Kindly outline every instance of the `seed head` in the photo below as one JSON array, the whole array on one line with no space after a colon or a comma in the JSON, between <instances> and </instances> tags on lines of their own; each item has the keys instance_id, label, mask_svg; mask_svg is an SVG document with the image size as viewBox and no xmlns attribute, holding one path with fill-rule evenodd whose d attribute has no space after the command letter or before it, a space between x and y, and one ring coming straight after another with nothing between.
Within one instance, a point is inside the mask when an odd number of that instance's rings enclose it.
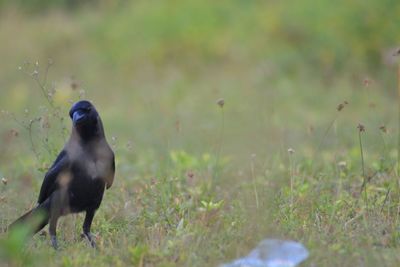
<instances>
[{"instance_id":1,"label":"seed head","mask_svg":"<svg viewBox=\"0 0 400 267\"><path fill-rule=\"evenodd\" d=\"M7 179L3 177L1 180L1 181L3 185L7 185L8 181Z\"/></svg>"},{"instance_id":2,"label":"seed head","mask_svg":"<svg viewBox=\"0 0 400 267\"><path fill-rule=\"evenodd\" d=\"M70 86L72 90L75 90L79 88L79 83L77 81L73 80L72 82L71 80Z\"/></svg>"},{"instance_id":3,"label":"seed head","mask_svg":"<svg viewBox=\"0 0 400 267\"><path fill-rule=\"evenodd\" d=\"M177 132L180 132L181 128L181 125L180 120L176 120L175 124L175 128Z\"/></svg>"},{"instance_id":4,"label":"seed head","mask_svg":"<svg viewBox=\"0 0 400 267\"><path fill-rule=\"evenodd\" d=\"M220 98L221 99L218 99L216 103L218 104L216 105L219 105L222 109L225 103L224 99Z\"/></svg>"},{"instance_id":5,"label":"seed head","mask_svg":"<svg viewBox=\"0 0 400 267\"><path fill-rule=\"evenodd\" d=\"M294 154L295 152L295 150L291 148L289 148L288 151L289 154Z\"/></svg>"},{"instance_id":6,"label":"seed head","mask_svg":"<svg viewBox=\"0 0 400 267\"><path fill-rule=\"evenodd\" d=\"M337 107L337 111L339 111L339 112L346 106L344 105L348 105L348 101L344 100L342 104L341 102Z\"/></svg>"},{"instance_id":7,"label":"seed head","mask_svg":"<svg viewBox=\"0 0 400 267\"><path fill-rule=\"evenodd\" d=\"M359 123L357 127L357 128L359 131L360 132L365 132L365 126L360 123Z\"/></svg>"},{"instance_id":8,"label":"seed head","mask_svg":"<svg viewBox=\"0 0 400 267\"><path fill-rule=\"evenodd\" d=\"M190 180L191 179L194 177L194 173L191 171L190 170L187 174L187 176Z\"/></svg>"},{"instance_id":9,"label":"seed head","mask_svg":"<svg viewBox=\"0 0 400 267\"><path fill-rule=\"evenodd\" d=\"M387 133L387 129L385 125L380 126L379 128L383 133Z\"/></svg>"},{"instance_id":10,"label":"seed head","mask_svg":"<svg viewBox=\"0 0 400 267\"><path fill-rule=\"evenodd\" d=\"M310 125L307 127L308 134L312 134L314 131L314 126Z\"/></svg>"},{"instance_id":11,"label":"seed head","mask_svg":"<svg viewBox=\"0 0 400 267\"><path fill-rule=\"evenodd\" d=\"M18 130L14 129L11 129L9 132L10 136L14 137L18 137L19 135L19 134Z\"/></svg>"}]
</instances>

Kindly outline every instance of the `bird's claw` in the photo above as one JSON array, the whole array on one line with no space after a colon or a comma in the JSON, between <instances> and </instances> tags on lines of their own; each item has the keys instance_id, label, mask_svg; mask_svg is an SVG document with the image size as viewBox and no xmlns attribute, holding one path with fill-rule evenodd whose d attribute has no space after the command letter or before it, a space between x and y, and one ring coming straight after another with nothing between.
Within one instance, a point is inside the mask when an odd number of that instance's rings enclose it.
<instances>
[{"instance_id":1,"label":"bird's claw","mask_svg":"<svg viewBox=\"0 0 400 267\"><path fill-rule=\"evenodd\" d=\"M52 235L51 238L51 243L52 247L56 250L58 250L58 244L57 237L54 235Z\"/></svg>"},{"instance_id":2,"label":"bird's claw","mask_svg":"<svg viewBox=\"0 0 400 267\"><path fill-rule=\"evenodd\" d=\"M92 248L97 248L97 246L93 236L90 232L86 233L82 233L81 236L82 238L86 238L87 239L89 243Z\"/></svg>"}]
</instances>

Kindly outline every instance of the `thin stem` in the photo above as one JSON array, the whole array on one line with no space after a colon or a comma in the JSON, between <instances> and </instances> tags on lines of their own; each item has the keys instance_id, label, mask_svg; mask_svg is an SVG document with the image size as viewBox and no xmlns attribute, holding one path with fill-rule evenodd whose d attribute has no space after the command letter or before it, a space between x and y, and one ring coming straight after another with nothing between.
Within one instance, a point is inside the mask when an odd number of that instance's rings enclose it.
<instances>
[{"instance_id":1,"label":"thin stem","mask_svg":"<svg viewBox=\"0 0 400 267\"><path fill-rule=\"evenodd\" d=\"M386 193L385 198L381 206L380 212L382 213L385 205L387 201L391 190L390 189L389 187Z\"/></svg>"},{"instance_id":2,"label":"thin stem","mask_svg":"<svg viewBox=\"0 0 400 267\"><path fill-rule=\"evenodd\" d=\"M10 116L17 124L28 132L29 138L30 143L32 151L34 154L37 160L39 159L39 153L36 149L33 138L32 128L34 123L40 121L40 118L31 119L28 125L25 125L24 122L19 121L13 113L11 113Z\"/></svg>"},{"instance_id":3,"label":"thin stem","mask_svg":"<svg viewBox=\"0 0 400 267\"><path fill-rule=\"evenodd\" d=\"M336 121L339 115L340 114L337 114L326 129L317 147L316 152L316 156L320 150L321 149L326 137Z\"/></svg>"},{"instance_id":4,"label":"thin stem","mask_svg":"<svg viewBox=\"0 0 400 267\"><path fill-rule=\"evenodd\" d=\"M388 151L387 148L386 142L384 136L384 135L381 131L380 135L382 140L383 146L383 157L386 158L387 152Z\"/></svg>"},{"instance_id":5,"label":"thin stem","mask_svg":"<svg viewBox=\"0 0 400 267\"><path fill-rule=\"evenodd\" d=\"M360 151L362 167L362 171L363 183L361 187L361 191L360 193L364 191L364 198L367 204L367 208L368 206L368 204L367 199L368 201L367 192L367 178L365 174L365 171L364 156L362 142L362 138L361 136L362 132L363 131L359 130L359 139Z\"/></svg>"},{"instance_id":6,"label":"thin stem","mask_svg":"<svg viewBox=\"0 0 400 267\"><path fill-rule=\"evenodd\" d=\"M398 87L398 124L398 136L397 153L397 175L399 178L400 174L400 64L399 62L397 75Z\"/></svg>"},{"instance_id":7,"label":"thin stem","mask_svg":"<svg viewBox=\"0 0 400 267\"><path fill-rule=\"evenodd\" d=\"M251 172L253 183L253 187L255 198L256 204L256 208L259 209L259 200L257 188L256 184L255 169L254 163L254 159L252 156L251 165Z\"/></svg>"},{"instance_id":8,"label":"thin stem","mask_svg":"<svg viewBox=\"0 0 400 267\"><path fill-rule=\"evenodd\" d=\"M45 87L45 85L40 81L38 77L33 76L33 78L37 83L42 92L42 93L44 97L47 101L52 109L55 109L53 102L50 100L47 90Z\"/></svg>"},{"instance_id":9,"label":"thin stem","mask_svg":"<svg viewBox=\"0 0 400 267\"><path fill-rule=\"evenodd\" d=\"M39 153L36 149L35 144L34 146L33 135L32 128L34 123L39 121L40 119L41 118L37 119L39 118L31 120L28 127L27 126L30 141L32 150L35 155L36 159L39 160Z\"/></svg>"},{"instance_id":10,"label":"thin stem","mask_svg":"<svg viewBox=\"0 0 400 267\"><path fill-rule=\"evenodd\" d=\"M359 138L360 152L361 156L362 170L362 175L364 178L365 180L365 168L364 161L363 148L362 144L361 131L359 131Z\"/></svg>"},{"instance_id":11,"label":"thin stem","mask_svg":"<svg viewBox=\"0 0 400 267\"><path fill-rule=\"evenodd\" d=\"M290 174L290 204L291 210L292 212L294 201L293 193L294 187L294 174L293 165L292 156L291 152L289 152L289 156Z\"/></svg>"},{"instance_id":12,"label":"thin stem","mask_svg":"<svg viewBox=\"0 0 400 267\"><path fill-rule=\"evenodd\" d=\"M42 84L43 83L45 86L47 83L48 73L50 68L52 64L50 61L50 60L49 58L48 63L46 66L45 74L43 80Z\"/></svg>"},{"instance_id":13,"label":"thin stem","mask_svg":"<svg viewBox=\"0 0 400 267\"><path fill-rule=\"evenodd\" d=\"M214 182L218 175L218 168L220 157L221 152L223 143L224 129L224 111L222 106L221 109L221 126L219 142L219 146L216 152L216 158L214 170L213 178Z\"/></svg>"}]
</instances>

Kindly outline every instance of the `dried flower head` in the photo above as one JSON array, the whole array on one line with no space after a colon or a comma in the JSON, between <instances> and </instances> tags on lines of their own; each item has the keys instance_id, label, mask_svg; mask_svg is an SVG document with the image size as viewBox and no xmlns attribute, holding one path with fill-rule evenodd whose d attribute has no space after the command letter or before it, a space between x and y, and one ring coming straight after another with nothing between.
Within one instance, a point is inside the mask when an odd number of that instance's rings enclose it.
<instances>
[{"instance_id":1,"label":"dried flower head","mask_svg":"<svg viewBox=\"0 0 400 267\"><path fill-rule=\"evenodd\" d=\"M380 126L379 128L383 133L387 133L387 129L385 125Z\"/></svg>"},{"instance_id":2,"label":"dried flower head","mask_svg":"<svg viewBox=\"0 0 400 267\"><path fill-rule=\"evenodd\" d=\"M367 87L371 84L371 80L367 78L366 77L363 81L364 86Z\"/></svg>"},{"instance_id":3,"label":"dried flower head","mask_svg":"<svg viewBox=\"0 0 400 267\"><path fill-rule=\"evenodd\" d=\"M344 100L342 104L341 102L337 107L337 109L339 112L346 106L344 105L348 105L348 101Z\"/></svg>"},{"instance_id":4,"label":"dried flower head","mask_svg":"<svg viewBox=\"0 0 400 267\"><path fill-rule=\"evenodd\" d=\"M70 84L71 89L73 90L77 90L79 88L79 84L76 80L72 80Z\"/></svg>"},{"instance_id":5,"label":"dried flower head","mask_svg":"<svg viewBox=\"0 0 400 267\"><path fill-rule=\"evenodd\" d=\"M189 171L187 172L187 176L189 179L193 179L194 175L194 172L193 171Z\"/></svg>"},{"instance_id":6,"label":"dried flower head","mask_svg":"<svg viewBox=\"0 0 400 267\"><path fill-rule=\"evenodd\" d=\"M345 161L342 161L338 162L338 167L341 169L345 169L347 166L347 162Z\"/></svg>"},{"instance_id":7,"label":"dried flower head","mask_svg":"<svg viewBox=\"0 0 400 267\"><path fill-rule=\"evenodd\" d=\"M315 130L313 125L309 125L307 128L308 135L309 134L310 134L314 133L314 129Z\"/></svg>"},{"instance_id":8,"label":"dried flower head","mask_svg":"<svg viewBox=\"0 0 400 267\"><path fill-rule=\"evenodd\" d=\"M181 125L180 120L176 120L175 123L175 128L177 132L180 132L181 130Z\"/></svg>"},{"instance_id":9,"label":"dried flower head","mask_svg":"<svg viewBox=\"0 0 400 267\"><path fill-rule=\"evenodd\" d=\"M9 135L13 137L18 137L19 135L19 134L18 130L14 129L12 129L9 131Z\"/></svg>"},{"instance_id":10,"label":"dried flower head","mask_svg":"<svg viewBox=\"0 0 400 267\"><path fill-rule=\"evenodd\" d=\"M1 181L3 185L7 185L8 181L7 179L3 177L1 180Z\"/></svg>"},{"instance_id":11,"label":"dried flower head","mask_svg":"<svg viewBox=\"0 0 400 267\"><path fill-rule=\"evenodd\" d=\"M365 132L365 126L360 123L359 123L357 127L357 128L359 131L360 132Z\"/></svg>"},{"instance_id":12,"label":"dried flower head","mask_svg":"<svg viewBox=\"0 0 400 267\"><path fill-rule=\"evenodd\" d=\"M289 148L288 151L289 154L294 154L295 152L295 150L291 148Z\"/></svg>"},{"instance_id":13,"label":"dried flower head","mask_svg":"<svg viewBox=\"0 0 400 267\"><path fill-rule=\"evenodd\" d=\"M224 99L220 98L221 99L218 99L216 103L218 104L216 105L219 105L222 109L225 103Z\"/></svg>"}]
</instances>

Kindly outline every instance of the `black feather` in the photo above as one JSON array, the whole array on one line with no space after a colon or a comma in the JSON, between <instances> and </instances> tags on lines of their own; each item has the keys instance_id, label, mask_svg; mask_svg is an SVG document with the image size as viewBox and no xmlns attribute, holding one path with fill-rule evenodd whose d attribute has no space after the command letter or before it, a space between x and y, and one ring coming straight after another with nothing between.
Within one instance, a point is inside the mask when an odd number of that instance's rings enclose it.
<instances>
[{"instance_id":1,"label":"black feather","mask_svg":"<svg viewBox=\"0 0 400 267\"><path fill-rule=\"evenodd\" d=\"M38 204L40 204L44 202L58 187L57 183L56 182L57 178L62 171L67 169L69 166L68 156L65 150L63 150L58 156L53 164L46 174L41 187L38 199Z\"/></svg>"}]
</instances>

